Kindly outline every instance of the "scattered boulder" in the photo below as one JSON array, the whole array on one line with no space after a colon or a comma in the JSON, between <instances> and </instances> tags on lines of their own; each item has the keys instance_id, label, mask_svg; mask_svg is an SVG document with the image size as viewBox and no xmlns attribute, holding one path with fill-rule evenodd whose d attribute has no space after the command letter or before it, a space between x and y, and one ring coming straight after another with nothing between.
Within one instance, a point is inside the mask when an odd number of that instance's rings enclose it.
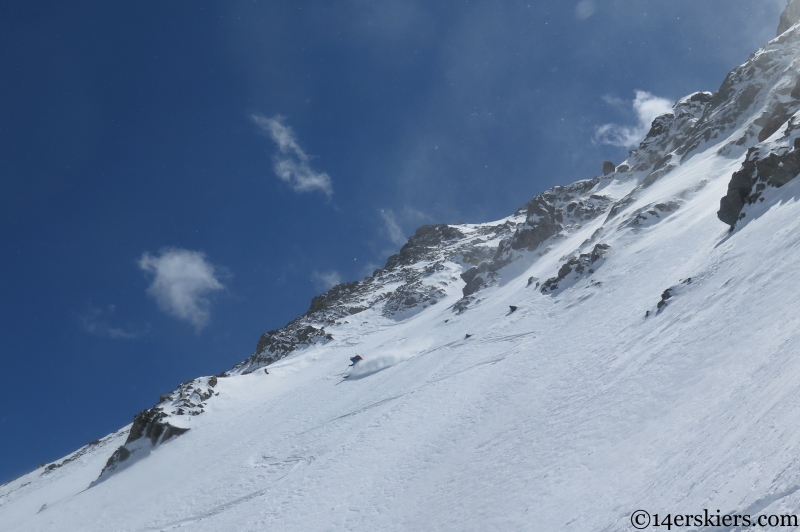
<instances>
[{"instance_id":1,"label":"scattered boulder","mask_svg":"<svg viewBox=\"0 0 800 532\"><path fill-rule=\"evenodd\" d=\"M518 307L513 305L509 305L510 311L510 313L512 313L516 311Z\"/></svg>"},{"instance_id":2,"label":"scattered boulder","mask_svg":"<svg viewBox=\"0 0 800 532\"><path fill-rule=\"evenodd\" d=\"M660 314L668 304L671 299L677 295L683 293L687 286L693 282L691 277L684 280L680 281L678 285L673 286L666 289L662 292L660 301L656 305L655 313ZM649 317L652 311L648 310L645 314L645 318Z\"/></svg>"},{"instance_id":3,"label":"scattered boulder","mask_svg":"<svg viewBox=\"0 0 800 532\"><path fill-rule=\"evenodd\" d=\"M607 161L603 161L602 163L603 175L606 176L614 173L616 168L616 164L615 166L614 163Z\"/></svg>"}]
</instances>

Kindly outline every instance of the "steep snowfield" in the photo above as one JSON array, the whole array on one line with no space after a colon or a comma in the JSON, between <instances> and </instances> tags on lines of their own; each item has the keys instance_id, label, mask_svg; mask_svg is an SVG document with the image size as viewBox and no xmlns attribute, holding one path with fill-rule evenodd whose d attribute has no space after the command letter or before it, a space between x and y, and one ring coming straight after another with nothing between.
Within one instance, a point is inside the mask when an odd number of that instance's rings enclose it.
<instances>
[{"instance_id":1,"label":"steep snowfield","mask_svg":"<svg viewBox=\"0 0 800 532\"><path fill-rule=\"evenodd\" d=\"M454 282L467 266L450 261L424 281L442 286L447 295L435 305L387 318L377 306L348 317L325 329L335 340L306 347L262 370L220 378L203 414L179 419L187 433L155 447L149 455L88 489L115 448L124 443L127 427L48 474L39 470L0 487L0 530L82 532L170 530L231 531L563 530L631 530L630 514L639 509L661 514L695 514L703 512L800 514L800 228L800 179L778 188L731 233L715 214L733 173L741 167L747 145L730 146L764 114L757 108L734 128L644 188L635 173L603 178L592 191L615 200L631 198L614 217L600 216L563 238L553 238L545 254L529 252L500 271L499 281L479 291L465 312L453 312L464 282ZM527 279L548 280L594 234L611 249L592 271L546 295ZM359 353L365 360L344 379L349 357ZM680 207L658 213L649 206L673 202Z\"/></svg>"},{"instance_id":2,"label":"steep snowfield","mask_svg":"<svg viewBox=\"0 0 800 532\"><path fill-rule=\"evenodd\" d=\"M800 241L800 183L793 181L780 190L784 200L731 236L716 216L716 205L739 161L721 159L709 149L648 190L638 201L643 205L693 189L701 179L709 181L676 212L647 229L622 229L609 240L612 255L596 273L553 298L525 285L529 275L544 279L556 270L560 250L551 251L515 280L485 292L477 307L457 316L448 308L461 294L397 324L369 309L332 330L337 341L308 349L253 374L219 379L219 395L186 434L155 449L150 456L87 491L108 457L108 446L50 473L58 479L39 479L37 471L2 488L0 515L3 530L118 531L189 529L196 530L630 530L629 515L640 507L654 512L695 513L703 508L733 512L753 507L792 513L800 507L800 356L798 248ZM350 380L340 378L355 351L376 367ZM691 276L692 282L657 314L653 311L663 290ZM579 233L559 247L573 250L586 236ZM453 264L440 275L450 276L462 268Z\"/></svg>"}]
</instances>

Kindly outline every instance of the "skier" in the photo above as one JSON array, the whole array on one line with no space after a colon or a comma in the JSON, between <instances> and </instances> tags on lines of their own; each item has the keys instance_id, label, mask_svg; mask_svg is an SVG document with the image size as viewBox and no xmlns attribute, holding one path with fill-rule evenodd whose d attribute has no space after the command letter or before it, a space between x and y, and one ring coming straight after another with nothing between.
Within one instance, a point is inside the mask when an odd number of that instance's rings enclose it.
<instances>
[{"instance_id":1,"label":"skier","mask_svg":"<svg viewBox=\"0 0 800 532\"><path fill-rule=\"evenodd\" d=\"M356 365L359 361L363 360L361 356L359 355L355 355L355 356L350 358L350 359L352 363L347 367L351 367Z\"/></svg>"}]
</instances>

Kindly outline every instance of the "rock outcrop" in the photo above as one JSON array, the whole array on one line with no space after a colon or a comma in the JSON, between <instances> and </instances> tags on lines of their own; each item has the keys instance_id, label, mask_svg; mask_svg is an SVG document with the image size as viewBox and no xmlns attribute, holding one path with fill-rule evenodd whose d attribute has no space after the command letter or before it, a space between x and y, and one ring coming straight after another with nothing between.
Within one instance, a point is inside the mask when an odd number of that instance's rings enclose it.
<instances>
[{"instance_id":1,"label":"rock outcrop","mask_svg":"<svg viewBox=\"0 0 800 532\"><path fill-rule=\"evenodd\" d=\"M787 0L787 5L780 18L780 22L777 31L776 36L780 36L780 35L800 21L800 0Z\"/></svg>"},{"instance_id":2,"label":"rock outcrop","mask_svg":"<svg viewBox=\"0 0 800 532\"><path fill-rule=\"evenodd\" d=\"M579 181L567 186L556 186L538 195L516 212L525 214L525 221L517 226L513 235L501 242L491 260L485 265L478 266L477 273L496 272L514 260L517 252L538 250L548 240L571 233L581 228L586 224L608 212L614 200L601 194L595 194L591 191L599 184L600 178Z\"/></svg>"},{"instance_id":3,"label":"rock outcrop","mask_svg":"<svg viewBox=\"0 0 800 532\"><path fill-rule=\"evenodd\" d=\"M741 168L733 174L728 186L727 194L720 201L720 208L717 214L720 220L734 228L739 220L745 217L745 207L764 200L763 195L769 187L779 188L795 178L800 172L800 111L789 121L780 137L772 141L763 142L749 149Z\"/></svg>"},{"instance_id":4,"label":"rock outcrop","mask_svg":"<svg viewBox=\"0 0 800 532\"><path fill-rule=\"evenodd\" d=\"M593 274L605 258L610 247L608 244L596 244L590 253L580 254L579 256L571 258L560 267L556 276L548 279L541 286L540 290L542 294L548 294L563 290L569 286L573 285L582 277Z\"/></svg>"}]
</instances>

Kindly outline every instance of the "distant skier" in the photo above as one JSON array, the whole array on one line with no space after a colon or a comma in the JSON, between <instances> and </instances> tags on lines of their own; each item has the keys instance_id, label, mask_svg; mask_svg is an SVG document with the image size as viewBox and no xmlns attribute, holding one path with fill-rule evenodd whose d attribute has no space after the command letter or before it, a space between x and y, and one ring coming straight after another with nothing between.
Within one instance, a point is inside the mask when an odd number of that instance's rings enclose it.
<instances>
[{"instance_id":1,"label":"distant skier","mask_svg":"<svg viewBox=\"0 0 800 532\"><path fill-rule=\"evenodd\" d=\"M359 355L355 355L355 356L350 358L350 359L352 363L347 367L351 367L356 365L359 361L363 360L361 356Z\"/></svg>"}]
</instances>

